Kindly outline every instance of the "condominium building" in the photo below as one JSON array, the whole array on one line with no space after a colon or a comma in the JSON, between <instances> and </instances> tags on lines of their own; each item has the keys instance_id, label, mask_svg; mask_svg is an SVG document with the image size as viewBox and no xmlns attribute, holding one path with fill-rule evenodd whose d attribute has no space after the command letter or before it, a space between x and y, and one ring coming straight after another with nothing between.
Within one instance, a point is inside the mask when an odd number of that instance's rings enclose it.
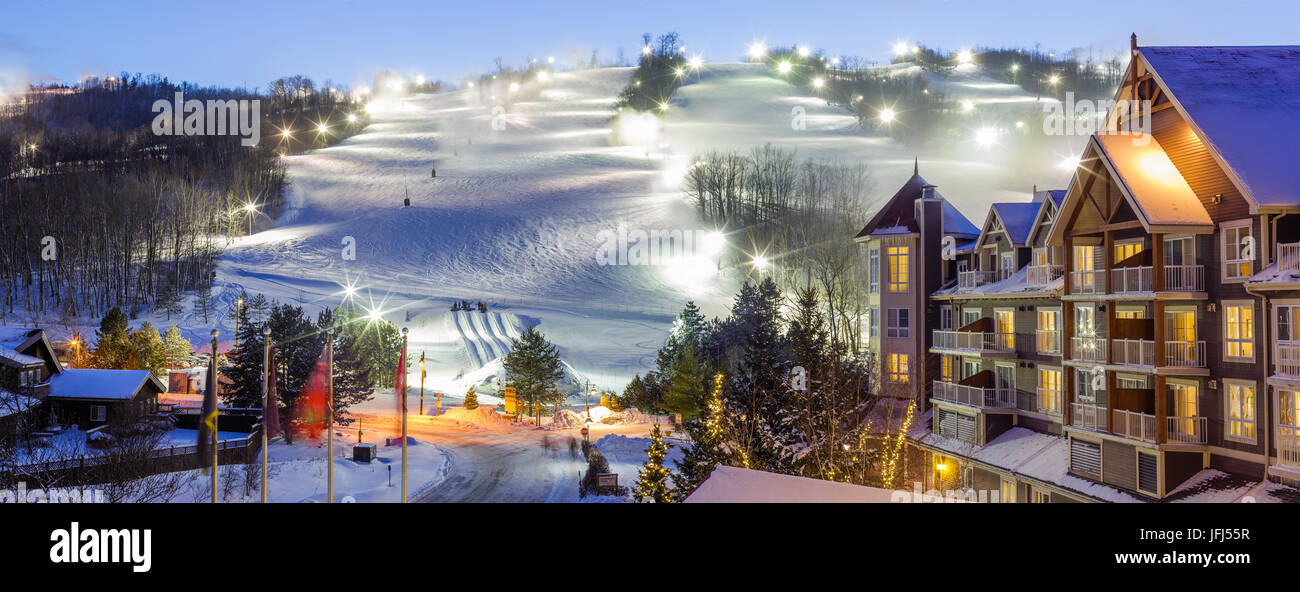
<instances>
[{"instance_id":1,"label":"condominium building","mask_svg":"<svg viewBox=\"0 0 1300 592\"><path fill-rule=\"evenodd\" d=\"M993 204L976 239L952 253L953 274L928 295L927 307L938 308L927 351L938 359L926 394L930 408L909 438L931 460L925 486L941 490L967 488L996 492L1003 501L1300 501L1294 486L1300 484L1300 347L1292 314L1300 308L1300 207L1300 47L1138 47L1134 41L1129 69L1115 97L1145 104L1146 109L1110 112L1111 131L1091 135L1066 190L1034 192L1026 202Z\"/></svg>"}]
</instances>

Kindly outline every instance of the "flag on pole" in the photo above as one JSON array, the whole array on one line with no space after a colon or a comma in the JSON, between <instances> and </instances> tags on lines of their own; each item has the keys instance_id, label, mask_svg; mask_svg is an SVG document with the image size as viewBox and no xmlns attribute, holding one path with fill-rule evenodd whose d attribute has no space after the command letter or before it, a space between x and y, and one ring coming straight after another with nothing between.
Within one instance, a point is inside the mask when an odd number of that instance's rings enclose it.
<instances>
[{"instance_id":1,"label":"flag on pole","mask_svg":"<svg viewBox=\"0 0 1300 592\"><path fill-rule=\"evenodd\" d=\"M276 385L277 380L276 367L274 360L274 351L272 346L268 353L269 361L267 371L267 393L266 397L263 422L266 429L266 435L268 439L280 434L281 430Z\"/></svg>"},{"instance_id":2,"label":"flag on pole","mask_svg":"<svg viewBox=\"0 0 1300 592\"><path fill-rule=\"evenodd\" d=\"M406 358L407 354L405 342L404 341L399 359L395 379L395 392L397 399L396 413L402 414L406 412L406 395L405 397L407 383L406 372Z\"/></svg>"},{"instance_id":3,"label":"flag on pole","mask_svg":"<svg viewBox=\"0 0 1300 592\"><path fill-rule=\"evenodd\" d=\"M303 390L297 416L300 423L311 438L319 438L323 430L328 429L328 413L327 404L329 384L329 373L327 356L328 352L328 346L322 353L310 374Z\"/></svg>"},{"instance_id":4,"label":"flag on pole","mask_svg":"<svg viewBox=\"0 0 1300 592\"><path fill-rule=\"evenodd\" d=\"M198 453L203 462L205 467L212 453L211 447L213 436L216 432L218 408L217 395L217 355L214 349L208 370L201 412L201 419L198 431Z\"/></svg>"}]
</instances>

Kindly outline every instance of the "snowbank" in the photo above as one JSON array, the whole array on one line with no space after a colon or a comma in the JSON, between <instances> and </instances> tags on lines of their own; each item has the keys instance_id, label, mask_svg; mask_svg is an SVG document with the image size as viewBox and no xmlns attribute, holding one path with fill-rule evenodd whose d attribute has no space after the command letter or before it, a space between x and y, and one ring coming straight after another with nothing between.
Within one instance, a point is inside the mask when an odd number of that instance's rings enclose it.
<instances>
[{"instance_id":1,"label":"snowbank","mask_svg":"<svg viewBox=\"0 0 1300 592\"><path fill-rule=\"evenodd\" d=\"M442 414L438 416L438 419L448 420L467 425L480 426L508 426L514 423L507 416L496 412L495 407L481 405L472 410L459 406L446 408Z\"/></svg>"}]
</instances>

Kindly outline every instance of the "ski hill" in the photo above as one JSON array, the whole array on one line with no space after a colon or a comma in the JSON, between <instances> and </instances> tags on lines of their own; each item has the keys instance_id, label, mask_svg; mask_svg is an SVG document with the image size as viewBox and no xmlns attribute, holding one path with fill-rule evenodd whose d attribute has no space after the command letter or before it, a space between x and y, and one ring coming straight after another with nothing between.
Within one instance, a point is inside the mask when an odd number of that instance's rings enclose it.
<instances>
[{"instance_id":1,"label":"ski hill","mask_svg":"<svg viewBox=\"0 0 1300 592\"><path fill-rule=\"evenodd\" d=\"M783 81L759 64L710 64L678 91L668 112L634 130L613 130L614 99L631 78L630 67L558 72L546 82L531 81L504 113L491 109L499 89L473 88L372 103L372 123L364 132L330 148L287 158L289 185L285 208L271 226L227 247L219 267L220 302L231 303L240 289L310 308L339 305L351 285L359 304L410 330L410 351L428 355L428 383L453 394L498 373L493 364L508 352L510 339L534 325L556 344L575 382L590 380L601 388L620 390L631 376L649 369L677 312L691 298L710 316L724 314L744 277L743 270L722 269L705 277L684 275L670 266L610 266L597 263L601 232L614 232L620 223L647 229L705 230L679 188L693 155L709 149L746 151L766 143L798 150L798 156L868 163L878 204L909 176L916 157L923 175L977 224L992 201L1027 200L1031 183L1062 185L1070 170L1049 166L1033 171L1014 170L995 150L953 143L916 150L860 127L852 114ZM934 77L933 87L977 103L971 127L1003 122L1033 105L1034 97L970 68L948 77ZM452 300L487 301L490 313L449 310ZM1061 156L1068 156L1080 139L1062 139ZM792 125L792 113L803 115L803 127ZM865 221L873 211L845 213ZM355 245L355 258L343 257L348 245Z\"/></svg>"}]
</instances>

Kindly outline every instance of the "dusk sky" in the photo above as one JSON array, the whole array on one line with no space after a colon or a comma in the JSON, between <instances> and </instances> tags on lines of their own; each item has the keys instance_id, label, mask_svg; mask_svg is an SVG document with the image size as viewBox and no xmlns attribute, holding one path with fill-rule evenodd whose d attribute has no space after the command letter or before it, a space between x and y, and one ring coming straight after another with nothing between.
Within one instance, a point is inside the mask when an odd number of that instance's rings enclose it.
<instances>
[{"instance_id":1,"label":"dusk sky","mask_svg":"<svg viewBox=\"0 0 1300 592\"><path fill-rule=\"evenodd\" d=\"M737 61L752 40L765 40L772 45L806 44L830 53L886 61L893 43L903 39L949 50L981 45L1032 47L1062 51L1083 46L1107 55L1125 48L1129 32L1136 31L1143 45L1239 45L1300 43L1300 3L1295 0L1187 0L1171 11L1165 2L894 1L888 2L802 0L795 2L725 0L681 1L450 2L409 0L282 2L277 1L161 2L43 0L7 0L0 21L0 80L74 81L86 74L155 73L203 84L262 86L278 76L299 74L344 85L367 84L371 75L382 69L446 80L491 69L498 55L511 64L554 55L562 65L597 50L602 60L614 59L620 47L633 60L643 32L679 31L689 52L713 61Z\"/></svg>"}]
</instances>

